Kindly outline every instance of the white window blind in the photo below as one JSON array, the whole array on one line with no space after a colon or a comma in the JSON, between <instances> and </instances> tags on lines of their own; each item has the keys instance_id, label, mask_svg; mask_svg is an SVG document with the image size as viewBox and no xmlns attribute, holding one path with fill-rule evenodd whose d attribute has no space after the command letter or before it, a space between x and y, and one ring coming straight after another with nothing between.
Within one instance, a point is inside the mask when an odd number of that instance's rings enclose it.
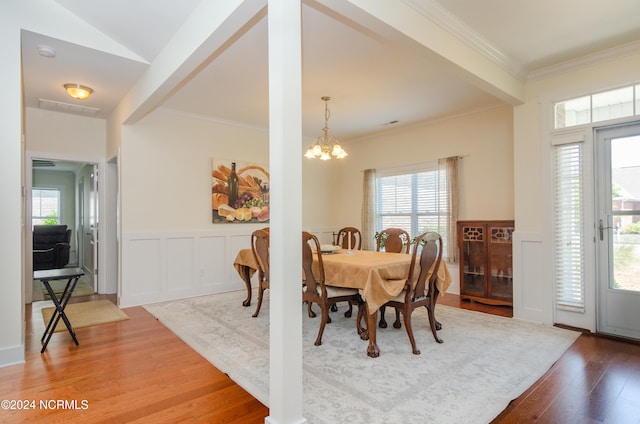
<instances>
[{"instance_id":1,"label":"white window blind","mask_svg":"<svg viewBox=\"0 0 640 424\"><path fill-rule=\"evenodd\" d=\"M583 202L584 198L583 167L583 143L578 143L554 145L554 239L555 261L554 270L556 293L556 304L559 309L583 312L585 308L585 259L583 230L584 224Z\"/></svg>"},{"instance_id":2,"label":"white window blind","mask_svg":"<svg viewBox=\"0 0 640 424\"><path fill-rule=\"evenodd\" d=\"M401 228L405 230L413 237L428 231L438 232L443 239L443 256L447 255L448 240L446 228L450 219L451 212L443 182L446 177L445 172L439 171L437 163L428 163L402 169L384 170L379 172L376 185L377 203L377 230L379 231L385 228Z\"/></svg>"}]
</instances>

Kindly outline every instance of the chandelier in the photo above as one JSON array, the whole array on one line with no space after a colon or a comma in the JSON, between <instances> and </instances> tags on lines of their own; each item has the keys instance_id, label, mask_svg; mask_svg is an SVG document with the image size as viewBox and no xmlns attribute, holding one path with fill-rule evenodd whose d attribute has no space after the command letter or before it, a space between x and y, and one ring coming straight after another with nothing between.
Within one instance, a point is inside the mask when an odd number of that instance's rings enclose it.
<instances>
[{"instance_id":1,"label":"chandelier","mask_svg":"<svg viewBox=\"0 0 640 424\"><path fill-rule=\"evenodd\" d=\"M319 136L311 147L307 151L304 156L311 159L316 158L323 160L330 160L332 155L339 159L343 159L348 155L344 149L341 146L338 140L333 136L328 135L329 128L328 127L328 120L330 115L327 103L331 98L327 96L323 96L321 99L325 102L325 125L323 129L323 135Z\"/></svg>"}]
</instances>

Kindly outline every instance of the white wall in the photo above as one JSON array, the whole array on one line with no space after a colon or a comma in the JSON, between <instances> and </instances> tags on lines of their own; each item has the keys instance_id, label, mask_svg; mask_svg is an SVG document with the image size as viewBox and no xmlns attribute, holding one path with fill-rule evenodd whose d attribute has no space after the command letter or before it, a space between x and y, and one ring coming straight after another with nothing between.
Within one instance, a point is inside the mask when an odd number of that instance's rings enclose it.
<instances>
[{"instance_id":1,"label":"white wall","mask_svg":"<svg viewBox=\"0 0 640 424\"><path fill-rule=\"evenodd\" d=\"M27 151L55 153L56 155L65 154L74 157L86 156L104 158L106 151L106 120L34 108L26 108L26 122L27 128L26 139Z\"/></svg>"},{"instance_id":2,"label":"white wall","mask_svg":"<svg viewBox=\"0 0 640 424\"><path fill-rule=\"evenodd\" d=\"M514 209L513 178L513 142L512 107L505 106L403 130L394 131L367 138L347 145L350 152L340 172L339 209L341 222L360 222L362 195L362 171L369 168L377 169L431 161L450 156L462 155L459 168L460 188L460 219L513 219Z\"/></svg>"}]
</instances>

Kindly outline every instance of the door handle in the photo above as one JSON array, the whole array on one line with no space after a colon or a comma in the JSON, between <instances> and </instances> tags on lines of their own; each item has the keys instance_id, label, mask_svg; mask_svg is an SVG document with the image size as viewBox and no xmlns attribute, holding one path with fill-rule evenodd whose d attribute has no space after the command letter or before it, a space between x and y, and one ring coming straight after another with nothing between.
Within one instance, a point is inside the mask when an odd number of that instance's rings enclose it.
<instances>
[{"instance_id":1,"label":"door handle","mask_svg":"<svg viewBox=\"0 0 640 424\"><path fill-rule=\"evenodd\" d=\"M603 224L603 220L601 218L599 221L599 230L600 240L603 241L604 239L604 230L607 229L611 229L614 227L608 227L610 226L605 227Z\"/></svg>"}]
</instances>

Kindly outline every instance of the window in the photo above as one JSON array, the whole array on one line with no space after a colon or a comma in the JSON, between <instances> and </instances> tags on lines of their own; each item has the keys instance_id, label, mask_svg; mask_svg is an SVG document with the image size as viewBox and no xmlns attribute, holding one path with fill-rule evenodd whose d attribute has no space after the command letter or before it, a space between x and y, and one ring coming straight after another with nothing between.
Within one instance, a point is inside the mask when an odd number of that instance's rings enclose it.
<instances>
[{"instance_id":1,"label":"window","mask_svg":"<svg viewBox=\"0 0 640 424\"><path fill-rule=\"evenodd\" d=\"M583 176L583 143L572 143L554 146L554 243L555 261L554 270L556 293L556 304L558 308L582 312L585 307L585 259L583 233Z\"/></svg>"},{"instance_id":2,"label":"window","mask_svg":"<svg viewBox=\"0 0 640 424\"><path fill-rule=\"evenodd\" d=\"M450 196L447 189L447 172L438 169L438 163L434 162L414 167L379 171L376 180L376 227L378 231L385 228L395 227L404 229L413 237L428 231L433 231L439 233L444 241L443 257L447 257L449 242L449 230L451 222L451 206L448 200Z\"/></svg>"},{"instance_id":3,"label":"window","mask_svg":"<svg viewBox=\"0 0 640 424\"><path fill-rule=\"evenodd\" d=\"M580 97L554 103L554 128L559 129L613 119L627 117L640 114L640 85L631 85L624 87L615 89Z\"/></svg>"},{"instance_id":4,"label":"window","mask_svg":"<svg viewBox=\"0 0 640 424\"><path fill-rule=\"evenodd\" d=\"M32 225L51 224L58 224L60 220L60 190L56 189L32 189Z\"/></svg>"}]
</instances>

